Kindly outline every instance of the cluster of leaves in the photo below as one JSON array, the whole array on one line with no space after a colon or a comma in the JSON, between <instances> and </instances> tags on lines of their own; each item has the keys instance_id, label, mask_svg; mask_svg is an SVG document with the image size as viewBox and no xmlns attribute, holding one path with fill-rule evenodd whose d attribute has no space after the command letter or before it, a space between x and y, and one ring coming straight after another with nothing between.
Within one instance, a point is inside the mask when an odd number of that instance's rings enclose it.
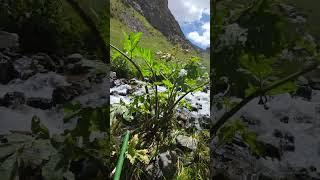
<instances>
[{"instance_id":1,"label":"cluster of leaves","mask_svg":"<svg viewBox=\"0 0 320 180\"><path fill-rule=\"evenodd\" d=\"M218 134L217 133L218 139L219 141L217 146L219 146L219 147L225 144L229 144L232 143L237 134L238 135L239 135L246 144L248 144L249 147L252 152L258 155L260 155L262 151L262 150L258 145L256 134L248 130L248 128L240 121L233 121L220 128Z\"/></svg>"},{"instance_id":2,"label":"cluster of leaves","mask_svg":"<svg viewBox=\"0 0 320 180\"><path fill-rule=\"evenodd\" d=\"M108 105L92 108L94 107L83 107L78 103L76 104L71 104L65 105L64 109L65 111L65 115L64 122L66 123L76 118L77 122L77 123L76 127L72 130L70 132L73 136L82 137L85 142L88 142L90 138L91 133L94 132L107 132L109 125L108 123L109 111Z\"/></svg>"},{"instance_id":3,"label":"cluster of leaves","mask_svg":"<svg viewBox=\"0 0 320 180\"><path fill-rule=\"evenodd\" d=\"M130 66L123 57L114 57L116 58L112 58L111 67L111 68L115 73L116 71L117 77L122 78L128 78L133 77L133 73L130 67Z\"/></svg>"},{"instance_id":4,"label":"cluster of leaves","mask_svg":"<svg viewBox=\"0 0 320 180\"><path fill-rule=\"evenodd\" d=\"M104 179L108 176L109 152L109 140L107 135L102 132L108 132L107 125L108 111L107 107L89 108L83 108L78 104L74 105L67 105L65 121L73 119L77 120L76 127L71 130L67 130L61 134L50 134L49 130L41 123L39 117L33 116L31 127L32 133L27 133L15 132L3 137L0 149L1 154L0 161L0 179L14 179L15 177L34 178L39 179L41 178L50 180L67 179L69 180L83 178L88 179L92 178L97 179ZM92 137L99 132L102 133L101 137ZM31 171L27 172L29 168Z\"/></svg>"},{"instance_id":5,"label":"cluster of leaves","mask_svg":"<svg viewBox=\"0 0 320 180\"><path fill-rule=\"evenodd\" d=\"M140 33L132 33L129 35L125 34L125 37L123 49L130 59L136 59L140 66L138 70L141 74L137 74L143 77L143 80L147 80L146 89L146 94L132 96L133 102L128 105L127 108L131 114L124 119L132 119L134 113L137 121L145 122L145 118L158 120L165 116L170 117L174 108L181 103L186 101L181 101L185 94L202 89L205 82L206 78L201 68L200 59L195 57L194 57L182 64L170 63L166 63L160 60L155 60L152 53L149 49L138 46L139 41L142 34ZM115 51L112 57L114 60L122 54L118 51ZM164 86L167 91L160 92L159 90L159 86ZM141 118L141 120L137 119Z\"/></svg>"},{"instance_id":6,"label":"cluster of leaves","mask_svg":"<svg viewBox=\"0 0 320 180\"><path fill-rule=\"evenodd\" d=\"M112 62L116 61L122 56L132 63L135 70L136 76L140 77L144 81L145 91L139 94L134 94L130 96L132 101L128 104L121 101L117 104L111 107L112 128L112 134L121 133L121 127L118 126L120 122L127 128L133 128L133 138L129 146L127 157L131 163L133 168L140 167L139 169L145 169L151 159L159 153L159 149L165 150L172 146L172 132L180 127L175 120L175 113L177 107L191 108L190 103L183 99L188 94L192 92L201 90L207 83L208 76L202 66L198 57L192 57L187 60L178 63L172 59L175 55L162 53L158 53L159 60L150 49L138 46L143 33L124 33L125 37L122 50L117 50L112 53ZM165 91L160 91L160 87L164 87Z\"/></svg>"},{"instance_id":7,"label":"cluster of leaves","mask_svg":"<svg viewBox=\"0 0 320 180\"><path fill-rule=\"evenodd\" d=\"M276 58L266 58L266 57L262 55L256 58L248 55L248 54L241 56L240 61L241 67L244 67L239 70L249 75L254 79L253 84L249 82L248 86L250 86L245 90L245 94L246 98L248 96L259 89L265 87L275 81L277 78L278 73L276 72L276 68L272 68L276 62ZM294 81L290 81L272 90L267 93L269 95L274 95L288 92L292 92L296 91L296 87Z\"/></svg>"},{"instance_id":8,"label":"cluster of leaves","mask_svg":"<svg viewBox=\"0 0 320 180\"><path fill-rule=\"evenodd\" d=\"M252 131L251 132L248 128L242 121L238 120L234 120L225 124L224 126L219 129L218 134L217 132L218 141L217 145L215 149L217 149L227 144L232 144L234 141L236 137L247 145L247 147L253 155L259 158L261 157L266 158L275 158L279 160L281 159L281 154L278 148L268 143L266 143L258 139L256 134Z\"/></svg>"}]
</instances>

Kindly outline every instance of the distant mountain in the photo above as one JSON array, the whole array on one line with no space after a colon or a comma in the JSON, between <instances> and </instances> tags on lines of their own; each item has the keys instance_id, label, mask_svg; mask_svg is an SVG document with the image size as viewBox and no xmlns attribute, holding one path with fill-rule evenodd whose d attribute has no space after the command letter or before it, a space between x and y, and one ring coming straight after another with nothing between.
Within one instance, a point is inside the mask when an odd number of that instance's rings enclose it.
<instances>
[{"instance_id":1,"label":"distant mountain","mask_svg":"<svg viewBox=\"0 0 320 180\"><path fill-rule=\"evenodd\" d=\"M143 32L142 45L147 46L154 51L158 51L158 50L170 52L173 49L178 46L182 49L188 49L190 53L186 53L186 51L181 51L178 56L181 58L188 57L191 55L200 55L201 49L190 42L184 35L178 23L175 19L168 7L168 0L111 0L111 20L110 24L111 42L117 45L121 46L121 42L123 38L123 34L122 31L129 32L135 31L136 32Z\"/></svg>"},{"instance_id":2,"label":"distant mountain","mask_svg":"<svg viewBox=\"0 0 320 180\"><path fill-rule=\"evenodd\" d=\"M187 49L194 48L191 44L185 37L178 23L175 18L172 14L168 7L168 0L151 0L153 1L147 0L123 0L124 3L127 4L131 5L134 9L144 16L152 26L158 30L165 36L169 39L168 40L174 43L178 43L182 45L182 47Z\"/></svg>"}]
</instances>

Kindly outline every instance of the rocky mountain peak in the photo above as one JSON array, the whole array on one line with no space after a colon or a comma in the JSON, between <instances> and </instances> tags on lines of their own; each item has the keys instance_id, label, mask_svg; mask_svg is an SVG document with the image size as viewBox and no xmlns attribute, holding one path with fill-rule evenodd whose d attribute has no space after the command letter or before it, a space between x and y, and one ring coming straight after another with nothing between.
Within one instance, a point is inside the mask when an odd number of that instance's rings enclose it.
<instances>
[{"instance_id":1,"label":"rocky mountain peak","mask_svg":"<svg viewBox=\"0 0 320 180\"><path fill-rule=\"evenodd\" d=\"M190 41L186 39L178 23L172 14L168 6L168 0L151 0L153 1L147 0L123 0L124 3L127 4L131 6L137 11L145 17L153 27L160 31L161 33L167 37L169 41L182 45L182 48L187 49L199 49L193 45L192 45Z\"/></svg>"}]
</instances>

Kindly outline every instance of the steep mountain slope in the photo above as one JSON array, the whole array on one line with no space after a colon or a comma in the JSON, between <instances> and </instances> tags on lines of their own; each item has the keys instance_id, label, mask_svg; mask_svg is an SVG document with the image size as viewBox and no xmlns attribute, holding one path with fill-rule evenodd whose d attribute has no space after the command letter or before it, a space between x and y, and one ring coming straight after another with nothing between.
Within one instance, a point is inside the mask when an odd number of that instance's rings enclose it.
<instances>
[{"instance_id":1,"label":"steep mountain slope","mask_svg":"<svg viewBox=\"0 0 320 180\"><path fill-rule=\"evenodd\" d=\"M176 55L180 59L186 58L194 55L201 56L197 49L185 38L178 24L168 8L167 1L150 1L136 0L132 1L124 0L111 0L111 8L110 31L110 42L117 46L121 46L121 43L124 36L122 32L143 32L142 41L141 40L142 45L149 48L155 52L157 51L172 52L173 49L178 46L179 50ZM181 49L189 49L187 51Z\"/></svg>"},{"instance_id":2,"label":"steep mountain slope","mask_svg":"<svg viewBox=\"0 0 320 180\"><path fill-rule=\"evenodd\" d=\"M127 4L131 5L134 9L144 16L148 21L154 27L167 37L170 42L182 44L183 47L189 49L194 48L189 41L185 38L181 29L178 23L170 11L168 7L168 0L157 0L153 1L145 0L123 0L124 3Z\"/></svg>"}]
</instances>

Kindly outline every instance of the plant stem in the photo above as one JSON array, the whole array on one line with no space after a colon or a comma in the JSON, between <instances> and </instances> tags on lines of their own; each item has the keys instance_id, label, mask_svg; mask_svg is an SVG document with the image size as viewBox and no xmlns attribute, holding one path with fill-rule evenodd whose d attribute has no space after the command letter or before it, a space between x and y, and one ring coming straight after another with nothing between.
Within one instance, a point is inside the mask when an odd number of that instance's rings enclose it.
<instances>
[{"instance_id":1,"label":"plant stem","mask_svg":"<svg viewBox=\"0 0 320 180\"><path fill-rule=\"evenodd\" d=\"M131 62L139 73L139 74L144 81L146 80L139 66L129 57L123 52L119 49L110 43L109 44L109 45L121 54L128 60L130 61L128 62ZM152 112L151 100L149 95L149 91L147 85L145 85L145 89L147 96L148 101L149 99L150 104L149 111Z\"/></svg>"},{"instance_id":2,"label":"plant stem","mask_svg":"<svg viewBox=\"0 0 320 180\"><path fill-rule=\"evenodd\" d=\"M115 177L114 175L114 180L119 180L120 178L121 172L123 165L123 164L125 157L125 153L127 149L128 145L128 144L130 133L129 129L126 133L126 134L124 138L121 150L117 164L116 168Z\"/></svg>"},{"instance_id":3,"label":"plant stem","mask_svg":"<svg viewBox=\"0 0 320 180\"><path fill-rule=\"evenodd\" d=\"M133 64L133 65L139 73L139 74L144 81L145 79L145 78L140 68L132 59L119 49L110 43L109 42L110 47L111 47L117 51L122 55Z\"/></svg>"},{"instance_id":4,"label":"plant stem","mask_svg":"<svg viewBox=\"0 0 320 180\"><path fill-rule=\"evenodd\" d=\"M214 124L210 130L210 133L212 137L215 136L220 127L221 127L236 113L244 106L248 103L253 99L268 92L269 91L279 86L284 84L289 81L294 79L300 76L316 69L317 67L318 69L318 63L314 63L316 64L311 65L300 71L292 74L268 86L262 89L259 89L244 99L242 101L229 111L223 114L223 116Z\"/></svg>"}]
</instances>

